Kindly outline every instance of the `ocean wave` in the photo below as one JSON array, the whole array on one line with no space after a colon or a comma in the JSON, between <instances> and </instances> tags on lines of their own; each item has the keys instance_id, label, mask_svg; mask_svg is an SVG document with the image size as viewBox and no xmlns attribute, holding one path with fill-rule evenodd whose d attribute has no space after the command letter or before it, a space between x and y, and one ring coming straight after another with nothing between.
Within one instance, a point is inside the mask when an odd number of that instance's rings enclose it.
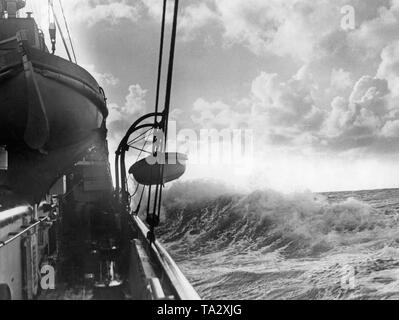
<instances>
[{"instance_id":1,"label":"ocean wave","mask_svg":"<svg viewBox=\"0 0 399 320\"><path fill-rule=\"evenodd\" d=\"M381 216L380 212L369 205L353 198L331 203L326 196L310 193L283 194L272 190L255 191L248 194L239 193L219 184L205 181L175 183L165 194L164 220L161 230L162 240L170 246L176 253L189 254L213 252L232 248L238 252L259 251L267 253L277 251L285 257L316 256L331 250L336 247L369 240L382 229L391 227L392 221Z\"/></svg>"}]
</instances>

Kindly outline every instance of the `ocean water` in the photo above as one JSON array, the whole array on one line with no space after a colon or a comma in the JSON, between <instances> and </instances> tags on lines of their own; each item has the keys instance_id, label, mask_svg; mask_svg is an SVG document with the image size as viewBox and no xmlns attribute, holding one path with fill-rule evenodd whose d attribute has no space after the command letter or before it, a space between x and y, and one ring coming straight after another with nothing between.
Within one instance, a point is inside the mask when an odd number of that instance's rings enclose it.
<instances>
[{"instance_id":1,"label":"ocean water","mask_svg":"<svg viewBox=\"0 0 399 320\"><path fill-rule=\"evenodd\" d=\"M230 190L215 184L203 182L177 183L166 193L164 219L160 232L162 241L187 277L193 284L202 298L209 299L399 299L399 189L317 194L310 193L284 194L270 190L257 191L245 194Z\"/></svg>"}]
</instances>

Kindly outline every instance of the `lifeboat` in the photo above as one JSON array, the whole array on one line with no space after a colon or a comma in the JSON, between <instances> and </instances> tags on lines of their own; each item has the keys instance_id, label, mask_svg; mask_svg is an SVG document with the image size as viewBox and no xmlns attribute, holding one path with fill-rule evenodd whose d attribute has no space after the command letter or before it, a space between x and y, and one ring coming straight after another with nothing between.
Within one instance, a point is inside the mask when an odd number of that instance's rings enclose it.
<instances>
[{"instance_id":1,"label":"lifeboat","mask_svg":"<svg viewBox=\"0 0 399 320\"><path fill-rule=\"evenodd\" d=\"M75 63L50 53L46 46L43 33L39 29L30 14L24 18L17 17L16 11L24 6L24 1L9 0L0 2L1 15L0 20L0 145L7 147L9 162L7 175L8 187L17 193L28 197L33 201L38 201L58 178L84 154L96 140L106 138L105 120L108 114L105 96L100 86L90 73ZM7 5L8 16L3 15Z\"/></svg>"},{"instance_id":2,"label":"lifeboat","mask_svg":"<svg viewBox=\"0 0 399 320\"><path fill-rule=\"evenodd\" d=\"M179 153L159 153L156 157L152 155L137 162L129 169L129 173L132 174L137 183L148 186L163 184L179 179L186 172L186 163L188 159L186 155Z\"/></svg>"}]
</instances>

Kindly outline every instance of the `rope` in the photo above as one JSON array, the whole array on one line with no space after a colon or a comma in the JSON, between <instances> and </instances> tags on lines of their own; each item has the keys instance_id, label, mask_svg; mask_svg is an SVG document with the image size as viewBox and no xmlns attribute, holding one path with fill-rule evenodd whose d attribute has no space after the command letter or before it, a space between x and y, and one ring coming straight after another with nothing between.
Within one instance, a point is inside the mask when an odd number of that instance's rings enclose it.
<instances>
[{"instance_id":1,"label":"rope","mask_svg":"<svg viewBox=\"0 0 399 320\"><path fill-rule=\"evenodd\" d=\"M165 100L164 109L162 113L162 119L161 123L158 123L158 115L160 96L160 92L162 73L162 68L166 20L167 0L163 0L163 6L162 21L160 41L160 48L158 66L158 72L155 107L155 116L153 129L161 129L164 133L161 146L160 147L161 151L167 151L167 144L168 122L169 118L173 75L175 51L176 43L177 25L179 6L179 0L175 0L171 38L168 71L167 76ZM156 183L155 195L154 200L151 199L152 195L152 186L148 186L147 211L147 222L150 228L150 230L147 236L151 243L155 241L155 229L158 225L160 220L160 215L162 196L164 185L162 180L161 183ZM122 173L126 173L125 162L125 153L130 147L140 151L138 159L144 151L148 140L147 138L142 149L132 146L136 141L140 141L144 139L139 139L144 135L151 130L149 130L129 143L126 143L123 139L121 143L128 144L121 149L120 150L121 154L120 165ZM126 185L127 183L126 178L123 174L121 179L123 192L126 193ZM143 186L142 194L140 198L139 206L140 206L145 189ZM160 150L154 150L158 147L154 146L153 149L153 155ZM164 173L163 170L164 166L161 166L161 176L162 178ZM152 200L153 203L152 214L150 213ZM118 172L118 163L116 163L116 172ZM154 136L153 142L155 145L155 133Z\"/></svg>"},{"instance_id":2,"label":"rope","mask_svg":"<svg viewBox=\"0 0 399 320\"><path fill-rule=\"evenodd\" d=\"M131 196L132 197L134 197L136 195L140 185L138 184L137 183L135 190ZM132 177L131 180L134 184L135 182L133 178Z\"/></svg>"},{"instance_id":3,"label":"rope","mask_svg":"<svg viewBox=\"0 0 399 320\"><path fill-rule=\"evenodd\" d=\"M160 87L162 75L162 71L163 53L165 33L166 18L167 0L164 0L163 3L162 20L161 25L160 46L158 66L158 72L156 93L155 110L156 115L159 109ZM155 239L154 232L155 227L154 222L154 218L152 218L150 223L150 229L149 240L151 241ZM158 184L155 191L153 214L155 215L156 213L158 198L159 188ZM150 207L151 187L149 185L149 192L147 208L147 221L149 222ZM153 155L155 156L157 152L156 143L157 138L154 133L153 142ZM154 128L157 124L157 116L155 116L154 121Z\"/></svg>"},{"instance_id":4,"label":"rope","mask_svg":"<svg viewBox=\"0 0 399 320\"><path fill-rule=\"evenodd\" d=\"M132 140L128 142L128 145L130 145L147 138L147 137L143 137L144 136L150 131L154 129L152 128L149 129ZM139 138L143 137L142 139Z\"/></svg>"},{"instance_id":5,"label":"rope","mask_svg":"<svg viewBox=\"0 0 399 320\"><path fill-rule=\"evenodd\" d=\"M164 45L165 23L166 19L166 12L167 0L164 0L163 3L162 23L161 26L160 47L159 57L158 68L158 74L157 83L156 96L155 109L155 113L158 113L159 107L160 86L162 71L163 51ZM157 120L157 116L155 116L154 125L156 124Z\"/></svg>"},{"instance_id":6,"label":"rope","mask_svg":"<svg viewBox=\"0 0 399 320\"><path fill-rule=\"evenodd\" d=\"M137 157L136 162L138 161L142 153L143 152L147 152L151 154L152 153L144 150L144 149L148 141L145 141L144 146L143 144L143 149L139 149L132 146L129 147L139 150L140 152ZM139 185L138 183L136 189L131 197L134 197L136 194L138 190L139 186ZM143 187L143 191L144 193L144 189ZM149 131L145 132L146 133Z\"/></svg>"},{"instance_id":7,"label":"rope","mask_svg":"<svg viewBox=\"0 0 399 320\"><path fill-rule=\"evenodd\" d=\"M71 56L71 55L68 48L64 35L61 28L57 17L54 8L53 3L54 2L50 1L51 7L53 13L54 19L56 23L57 27L59 30L64 46L67 54L70 61L73 62Z\"/></svg>"},{"instance_id":8,"label":"rope","mask_svg":"<svg viewBox=\"0 0 399 320\"><path fill-rule=\"evenodd\" d=\"M41 16L40 9L38 9L37 4L34 0L30 2L31 4L32 11L35 13L36 17L36 19L40 28L43 28Z\"/></svg>"},{"instance_id":9,"label":"rope","mask_svg":"<svg viewBox=\"0 0 399 320\"><path fill-rule=\"evenodd\" d=\"M137 215L139 213L141 205L142 202L145 189L145 187L143 187L140 198L138 204L136 208L137 209L133 211L133 214Z\"/></svg>"},{"instance_id":10,"label":"rope","mask_svg":"<svg viewBox=\"0 0 399 320\"><path fill-rule=\"evenodd\" d=\"M148 140L146 140L144 144L142 149L140 149L136 148L134 149L138 149L140 152L137 157L136 162L138 161L140 157L143 152L145 152L151 153L147 151L145 149L145 148L148 142ZM131 145L130 147L134 148Z\"/></svg>"},{"instance_id":11,"label":"rope","mask_svg":"<svg viewBox=\"0 0 399 320\"><path fill-rule=\"evenodd\" d=\"M151 154L153 153L144 149L140 149L140 148L129 145L129 147L138 151L140 151L140 156L142 152L149 153L147 154ZM147 141L146 142L147 144Z\"/></svg>"},{"instance_id":12,"label":"rope","mask_svg":"<svg viewBox=\"0 0 399 320\"><path fill-rule=\"evenodd\" d=\"M165 139L163 147L165 152L167 148L168 121L169 120L171 93L173 78L174 61L175 53L176 39L177 29L177 25L179 6L179 0L175 0L174 13L172 30L170 50L169 63L167 83L165 103L164 118L164 139ZM160 217L162 196L164 185L157 185L157 191L159 188L158 208L157 212L158 218ZM161 166L161 174L162 180L164 175L164 166Z\"/></svg>"},{"instance_id":13,"label":"rope","mask_svg":"<svg viewBox=\"0 0 399 320\"><path fill-rule=\"evenodd\" d=\"M169 119L171 95L173 78L174 58L175 52L177 28L177 24L179 5L179 0L175 0L173 20L170 49L168 70L166 87L165 104L163 113L162 126L164 140L160 151L166 151L167 147L168 119ZM150 230L148 237L150 242L155 241L155 227L159 222L161 207L163 183L156 185L155 193L153 203L154 203L152 215L150 220L150 208L151 186L149 186L148 202L147 207L147 221L149 222ZM160 55L158 69L158 78L155 110L158 112L159 98L160 84L162 65L165 24L166 8L167 1L164 0L160 46ZM163 177L164 171L164 166L160 166L160 171L161 177ZM159 150L153 149L154 154ZM154 145L156 141L154 135ZM155 125L157 120L155 119Z\"/></svg>"},{"instance_id":14,"label":"rope","mask_svg":"<svg viewBox=\"0 0 399 320\"><path fill-rule=\"evenodd\" d=\"M159 59L158 68L158 76L157 83L155 108L155 112L157 115L159 108L160 85L162 74L162 67L163 55L165 27L166 21L166 14L167 0L163 0L163 8L161 28L160 45ZM156 213L157 207L157 201L159 193L159 185L157 185L156 188L155 192L154 205L154 214ZM154 134L153 143L153 153L154 157L155 155L158 150L155 149L156 143L156 137ZM157 123L157 116L155 116L154 123L154 127ZM150 232L154 233L153 226Z\"/></svg>"},{"instance_id":15,"label":"rope","mask_svg":"<svg viewBox=\"0 0 399 320\"><path fill-rule=\"evenodd\" d=\"M59 2L64 21L68 36L71 48L74 58L76 64L77 64L77 60L73 43L69 28L62 3L62 2L63 1L59 0Z\"/></svg>"},{"instance_id":16,"label":"rope","mask_svg":"<svg viewBox=\"0 0 399 320\"><path fill-rule=\"evenodd\" d=\"M48 23L49 27L51 23L51 14L52 0L48 0Z\"/></svg>"},{"instance_id":17,"label":"rope","mask_svg":"<svg viewBox=\"0 0 399 320\"><path fill-rule=\"evenodd\" d=\"M164 148L166 149L167 140L168 126L168 122L170 109L171 91L172 90L173 74L174 63L175 49L177 29L177 24L179 5L179 0L175 0L173 23L171 39L170 52L169 63L167 83L164 114L165 120L164 126L165 144Z\"/></svg>"}]
</instances>

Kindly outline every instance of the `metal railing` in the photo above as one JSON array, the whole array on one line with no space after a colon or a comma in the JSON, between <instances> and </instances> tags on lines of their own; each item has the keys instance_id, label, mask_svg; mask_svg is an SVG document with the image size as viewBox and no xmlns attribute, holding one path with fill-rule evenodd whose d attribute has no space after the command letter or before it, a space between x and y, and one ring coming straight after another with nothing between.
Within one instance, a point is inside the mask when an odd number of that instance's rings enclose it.
<instances>
[{"instance_id":1,"label":"metal railing","mask_svg":"<svg viewBox=\"0 0 399 320\"><path fill-rule=\"evenodd\" d=\"M181 271L174 261L160 243L156 240L150 247L152 255L157 261L156 261L162 268L169 280L180 300L201 300L201 298ZM146 238L147 233L148 235L149 230L139 217L134 215L130 217L132 217L133 221L138 228L142 238Z\"/></svg>"},{"instance_id":2,"label":"metal railing","mask_svg":"<svg viewBox=\"0 0 399 320\"><path fill-rule=\"evenodd\" d=\"M32 212L32 208L28 206L17 207L12 209L0 212L0 222L8 220L16 221L18 219ZM0 241L0 249L6 246L21 237L28 232L49 219L48 216L40 218L39 220L34 221L28 226L27 226L21 231L17 233L13 233L8 239L4 241Z\"/></svg>"},{"instance_id":3,"label":"metal railing","mask_svg":"<svg viewBox=\"0 0 399 320\"><path fill-rule=\"evenodd\" d=\"M5 210L1 211L0 212L0 225L6 221L11 220L16 220L20 218L22 216L32 213L32 207L31 207L27 205L23 205L25 206L20 206Z\"/></svg>"}]
</instances>

